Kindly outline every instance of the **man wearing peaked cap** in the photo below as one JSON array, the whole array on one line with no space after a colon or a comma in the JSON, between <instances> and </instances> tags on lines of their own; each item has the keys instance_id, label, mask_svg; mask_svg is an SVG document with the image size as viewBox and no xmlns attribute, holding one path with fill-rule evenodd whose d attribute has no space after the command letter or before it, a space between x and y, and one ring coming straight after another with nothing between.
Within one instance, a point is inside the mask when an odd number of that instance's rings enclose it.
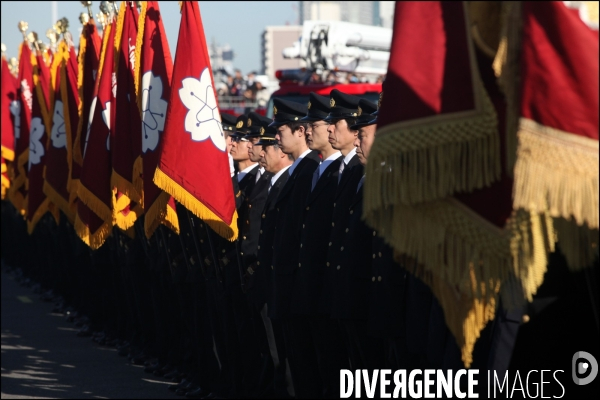
<instances>
[{"instance_id":1,"label":"man wearing peaked cap","mask_svg":"<svg viewBox=\"0 0 600 400\"><path fill-rule=\"evenodd\" d=\"M310 93L308 115L302 119L311 122L308 137L309 148L319 152L322 158L322 162L313 174L310 191L303 210L299 260L299 266L294 277L292 299L292 308L293 318L302 323L298 323L292 333L296 337L294 342L307 342L313 345L309 350L298 353L302 364L319 373L322 386L315 388L317 397L332 398L339 398L339 370L348 368L348 357L342 339L342 333L337 322L329 318L329 314L320 307L320 300L329 289L326 262L334 198L337 186L339 169L342 156L338 150L333 149L328 139L329 135L327 129L330 124L324 121L330 111L330 98Z\"/></svg>"},{"instance_id":2,"label":"man wearing peaked cap","mask_svg":"<svg viewBox=\"0 0 600 400\"><path fill-rule=\"evenodd\" d=\"M236 129L235 125L236 127L237 118L231 114L223 113L221 115L221 121L224 132L233 133Z\"/></svg>"},{"instance_id":3,"label":"man wearing peaked cap","mask_svg":"<svg viewBox=\"0 0 600 400\"><path fill-rule=\"evenodd\" d=\"M248 129L248 121L249 119L248 114L242 114L237 117L237 119L235 125L235 134L238 135L244 135L247 133Z\"/></svg>"},{"instance_id":4,"label":"man wearing peaked cap","mask_svg":"<svg viewBox=\"0 0 600 400\"><path fill-rule=\"evenodd\" d=\"M377 112L377 105L365 99L360 99L358 109L358 116L356 120L356 124L353 125L349 128L353 130L358 130L362 127L367 126L373 124L373 119L377 116L373 114Z\"/></svg>"},{"instance_id":5,"label":"man wearing peaked cap","mask_svg":"<svg viewBox=\"0 0 600 400\"><path fill-rule=\"evenodd\" d=\"M328 97L319 95L313 92L309 93L309 101L307 107L308 108L307 115L301 119L302 121L313 122L323 120L325 120L329 114L330 110L330 100Z\"/></svg>"},{"instance_id":6,"label":"man wearing peaked cap","mask_svg":"<svg viewBox=\"0 0 600 400\"><path fill-rule=\"evenodd\" d=\"M333 89L330 94L330 113L325 120L329 122L334 122L341 119L350 118L356 118L358 115L358 105L360 98L355 96L344 93L336 89Z\"/></svg>"},{"instance_id":7,"label":"man wearing peaked cap","mask_svg":"<svg viewBox=\"0 0 600 400\"><path fill-rule=\"evenodd\" d=\"M293 318L291 312L291 304L294 274L301 267L299 261L301 218L307 196L310 192L313 173L318 166L320 160L318 154L309 149L306 142L309 123L300 120L305 117L308 110L306 105L274 98L274 120L271 125L277 128L276 140L283 153L291 157L293 163L288 170L289 176L276 201L275 207L278 211L275 227L273 249L273 273L272 302L269 306L269 317L280 323L283 329L286 347L293 350L287 354L297 398L317 397L319 393L315 389L315 382L319 381L317 373L295 356L312 351L308 341L294 341L293 332L301 322Z\"/></svg>"},{"instance_id":8,"label":"man wearing peaked cap","mask_svg":"<svg viewBox=\"0 0 600 400\"><path fill-rule=\"evenodd\" d=\"M307 112L307 106L303 104L291 101L278 98L274 98L273 115L273 122L269 125L276 127L293 122L297 122L305 116Z\"/></svg>"}]
</instances>

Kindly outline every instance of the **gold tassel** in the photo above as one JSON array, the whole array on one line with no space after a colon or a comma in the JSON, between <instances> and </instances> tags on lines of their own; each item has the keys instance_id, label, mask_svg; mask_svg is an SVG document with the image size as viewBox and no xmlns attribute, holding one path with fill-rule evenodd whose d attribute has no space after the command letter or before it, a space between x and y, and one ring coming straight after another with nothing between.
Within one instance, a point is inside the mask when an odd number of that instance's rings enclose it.
<instances>
[{"instance_id":1,"label":"gold tassel","mask_svg":"<svg viewBox=\"0 0 600 400\"><path fill-rule=\"evenodd\" d=\"M81 201L92 211L100 218L106 222L111 224L112 227L113 223L113 213L109 206L104 203L82 184L80 183L78 190L78 196Z\"/></svg>"},{"instance_id":2,"label":"gold tassel","mask_svg":"<svg viewBox=\"0 0 600 400\"><path fill-rule=\"evenodd\" d=\"M238 236L237 219L237 211L234 211L231 224L228 225L203 204L157 167L154 177L154 183L160 188L172 196L191 212L208 224L214 231L222 237L232 242L236 240Z\"/></svg>"},{"instance_id":3,"label":"gold tassel","mask_svg":"<svg viewBox=\"0 0 600 400\"><path fill-rule=\"evenodd\" d=\"M14 161L14 159L15 155L14 150L8 148L2 145L1 148L1 157L8 161Z\"/></svg>"},{"instance_id":4,"label":"gold tassel","mask_svg":"<svg viewBox=\"0 0 600 400\"><path fill-rule=\"evenodd\" d=\"M105 222L94 233L90 232L89 228L80 218L78 213L76 216L74 227L77 234L80 239L89 246L92 250L96 250L102 246L107 238L111 235L112 231L112 224Z\"/></svg>"}]
</instances>

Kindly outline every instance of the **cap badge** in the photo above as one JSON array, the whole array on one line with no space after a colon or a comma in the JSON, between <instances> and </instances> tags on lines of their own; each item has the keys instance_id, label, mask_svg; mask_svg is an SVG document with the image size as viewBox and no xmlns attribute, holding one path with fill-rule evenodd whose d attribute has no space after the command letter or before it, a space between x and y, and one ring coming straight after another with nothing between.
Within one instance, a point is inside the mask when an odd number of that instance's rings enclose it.
<instances>
[{"instance_id":1,"label":"cap badge","mask_svg":"<svg viewBox=\"0 0 600 400\"><path fill-rule=\"evenodd\" d=\"M261 127L260 130L260 135L262 135L266 132L265 131L264 127Z\"/></svg>"},{"instance_id":2,"label":"cap badge","mask_svg":"<svg viewBox=\"0 0 600 400\"><path fill-rule=\"evenodd\" d=\"M238 121L236 125L236 128L242 128L243 124L243 121Z\"/></svg>"},{"instance_id":3,"label":"cap badge","mask_svg":"<svg viewBox=\"0 0 600 400\"><path fill-rule=\"evenodd\" d=\"M274 115L278 114L277 113L277 107L275 106L274 105L273 110Z\"/></svg>"},{"instance_id":4,"label":"cap badge","mask_svg":"<svg viewBox=\"0 0 600 400\"><path fill-rule=\"evenodd\" d=\"M330 107L334 107L335 105L335 101L332 97L330 100Z\"/></svg>"},{"instance_id":5,"label":"cap badge","mask_svg":"<svg viewBox=\"0 0 600 400\"><path fill-rule=\"evenodd\" d=\"M311 107L311 103L309 100L307 108L310 109Z\"/></svg>"},{"instance_id":6,"label":"cap badge","mask_svg":"<svg viewBox=\"0 0 600 400\"><path fill-rule=\"evenodd\" d=\"M250 119L248 119L247 124L248 127L250 127L252 123L252 120Z\"/></svg>"},{"instance_id":7,"label":"cap badge","mask_svg":"<svg viewBox=\"0 0 600 400\"><path fill-rule=\"evenodd\" d=\"M359 105L358 110L358 116L361 116L362 112L362 109Z\"/></svg>"}]
</instances>

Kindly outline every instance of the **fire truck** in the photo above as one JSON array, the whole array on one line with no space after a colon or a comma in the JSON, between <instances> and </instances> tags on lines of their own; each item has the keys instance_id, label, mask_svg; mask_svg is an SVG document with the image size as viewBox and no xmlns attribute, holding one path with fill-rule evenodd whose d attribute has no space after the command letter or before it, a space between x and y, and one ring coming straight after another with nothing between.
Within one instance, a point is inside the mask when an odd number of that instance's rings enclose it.
<instances>
[{"instance_id":1,"label":"fire truck","mask_svg":"<svg viewBox=\"0 0 600 400\"><path fill-rule=\"evenodd\" d=\"M300 69L276 71L276 77L279 81L280 88L273 93L267 107L267 116L272 117L273 99L277 97L306 104L311 92L326 96L334 89L364 98L376 103L381 89L381 82L387 71L392 35L392 29L337 21L304 21L302 35L294 45L283 50L283 58L302 59L307 66Z\"/></svg>"}]
</instances>

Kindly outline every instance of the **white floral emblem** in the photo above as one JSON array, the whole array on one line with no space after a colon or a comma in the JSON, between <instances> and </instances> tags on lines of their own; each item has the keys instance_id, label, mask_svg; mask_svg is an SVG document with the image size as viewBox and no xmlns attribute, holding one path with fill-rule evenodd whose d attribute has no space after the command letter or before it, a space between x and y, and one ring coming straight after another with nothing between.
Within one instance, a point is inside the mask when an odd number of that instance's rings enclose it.
<instances>
[{"instance_id":1,"label":"white floral emblem","mask_svg":"<svg viewBox=\"0 0 600 400\"><path fill-rule=\"evenodd\" d=\"M109 134L108 133L107 138L106 145L107 151L110 151L110 130L111 110L111 102L109 101L105 103L105 108L102 112L102 117L105 124L108 128Z\"/></svg>"},{"instance_id":2,"label":"white floral emblem","mask_svg":"<svg viewBox=\"0 0 600 400\"><path fill-rule=\"evenodd\" d=\"M163 85L160 76L154 76L151 70L143 74L142 81L142 150L145 154L147 150L154 151L159 143L159 132L164 131L165 117L168 102L161 98L163 93Z\"/></svg>"},{"instance_id":3,"label":"white floral emblem","mask_svg":"<svg viewBox=\"0 0 600 400\"><path fill-rule=\"evenodd\" d=\"M14 135L16 139L20 139L20 124L21 102L17 100L13 100L10 104L10 111L11 113L14 117Z\"/></svg>"},{"instance_id":4,"label":"white floral emblem","mask_svg":"<svg viewBox=\"0 0 600 400\"><path fill-rule=\"evenodd\" d=\"M192 141L203 141L210 138L215 146L221 151L225 151L226 145L221 122L221 118L217 106L210 74L208 68L204 68L199 81L194 78L185 78L182 82L182 87L179 91L179 95L182 102L188 110L185 120L185 130L191 134Z\"/></svg>"},{"instance_id":5,"label":"white floral emblem","mask_svg":"<svg viewBox=\"0 0 600 400\"><path fill-rule=\"evenodd\" d=\"M53 118L53 124L51 132L51 137L52 145L56 148L62 148L66 147L66 138L67 140L65 122L64 120L63 105L62 101L58 100L55 103Z\"/></svg>"},{"instance_id":6,"label":"white floral emblem","mask_svg":"<svg viewBox=\"0 0 600 400\"><path fill-rule=\"evenodd\" d=\"M30 141L29 146L29 159L28 170L30 170L32 164L36 165L40 163L41 159L45 155L45 150L44 146L41 142L42 136L44 135L45 129L41 118L37 117L31 119Z\"/></svg>"}]
</instances>

